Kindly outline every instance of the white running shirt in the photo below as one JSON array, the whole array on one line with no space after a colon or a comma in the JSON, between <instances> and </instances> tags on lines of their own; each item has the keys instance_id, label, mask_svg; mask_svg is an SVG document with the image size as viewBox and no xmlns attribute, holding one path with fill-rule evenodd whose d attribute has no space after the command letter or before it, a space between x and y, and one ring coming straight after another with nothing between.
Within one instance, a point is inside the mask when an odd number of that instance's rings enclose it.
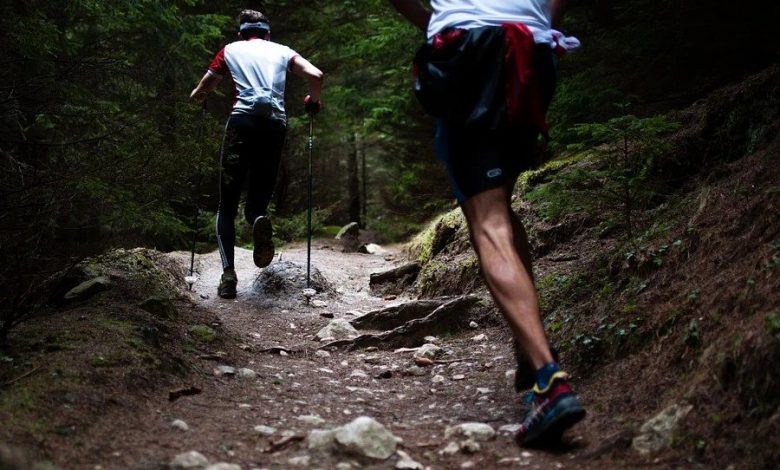
<instances>
[{"instance_id":1,"label":"white running shirt","mask_svg":"<svg viewBox=\"0 0 780 470\"><path fill-rule=\"evenodd\" d=\"M286 78L291 59L298 54L289 47L261 39L254 38L249 40L240 40L226 45L216 56L208 68L210 72L219 76L230 74L235 84L236 100L231 114L256 114L253 105L263 103L265 107L270 104L270 118L286 122L286 115L284 105Z\"/></svg>"},{"instance_id":2,"label":"white running shirt","mask_svg":"<svg viewBox=\"0 0 780 470\"><path fill-rule=\"evenodd\" d=\"M499 26L505 23L524 23L533 34L536 43L547 43L552 46L556 43L553 39L551 24L551 0L431 0L431 6L433 10L427 33L429 39L439 32L448 27L471 29L486 26Z\"/></svg>"}]
</instances>

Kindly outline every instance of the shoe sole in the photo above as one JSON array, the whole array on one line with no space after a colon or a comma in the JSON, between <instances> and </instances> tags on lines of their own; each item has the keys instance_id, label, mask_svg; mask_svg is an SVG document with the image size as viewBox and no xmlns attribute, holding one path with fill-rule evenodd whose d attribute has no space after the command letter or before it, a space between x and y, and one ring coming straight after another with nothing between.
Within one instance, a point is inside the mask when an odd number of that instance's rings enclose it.
<instances>
[{"instance_id":1,"label":"shoe sole","mask_svg":"<svg viewBox=\"0 0 780 470\"><path fill-rule=\"evenodd\" d=\"M551 443L560 441L564 432L582 420L586 416L586 412L579 401L576 397L566 397L556 406L557 410L563 408L563 411L544 427L534 434L526 436L520 443L523 447L535 447L547 445Z\"/></svg>"},{"instance_id":2,"label":"shoe sole","mask_svg":"<svg viewBox=\"0 0 780 470\"><path fill-rule=\"evenodd\" d=\"M273 233L271 222L267 217L260 217L253 223L253 239L254 243L253 258L255 265L260 268L267 267L272 261L274 256Z\"/></svg>"}]
</instances>

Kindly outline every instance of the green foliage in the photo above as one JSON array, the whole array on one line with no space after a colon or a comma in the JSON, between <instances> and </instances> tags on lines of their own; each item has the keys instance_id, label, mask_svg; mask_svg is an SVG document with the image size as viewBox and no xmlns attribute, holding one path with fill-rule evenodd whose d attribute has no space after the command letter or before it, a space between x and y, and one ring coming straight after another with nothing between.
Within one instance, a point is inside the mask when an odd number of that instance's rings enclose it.
<instances>
[{"instance_id":1,"label":"green foliage","mask_svg":"<svg viewBox=\"0 0 780 470\"><path fill-rule=\"evenodd\" d=\"M297 240L305 239L307 235L307 211L304 211L288 217L277 217L273 219L274 229L274 237L277 242L285 243ZM318 209L312 211L312 233L316 235L324 233L325 229L325 222L330 216L330 211L326 209Z\"/></svg>"},{"instance_id":2,"label":"green foliage","mask_svg":"<svg viewBox=\"0 0 780 470\"><path fill-rule=\"evenodd\" d=\"M584 176L585 183L575 190L587 193L593 200L605 207L614 207L621 216L629 240L633 237L635 225L635 212L639 209L647 208L656 197L663 196L663 190L653 172L656 159L669 149L669 141L662 137L679 127L663 116L641 118L631 115L623 115L601 123L578 124L574 128L574 132L580 139L580 143L568 146L573 151L589 150L601 164L586 173L571 175L572 179L580 180L579 176ZM628 105L622 105L623 110Z\"/></svg>"}]
</instances>

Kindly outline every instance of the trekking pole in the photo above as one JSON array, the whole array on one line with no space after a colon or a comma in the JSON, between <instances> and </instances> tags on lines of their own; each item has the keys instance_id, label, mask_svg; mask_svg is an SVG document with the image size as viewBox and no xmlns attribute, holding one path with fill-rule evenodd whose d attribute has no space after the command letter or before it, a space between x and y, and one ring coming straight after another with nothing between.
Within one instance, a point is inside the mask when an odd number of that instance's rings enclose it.
<instances>
[{"instance_id":1,"label":"trekking pole","mask_svg":"<svg viewBox=\"0 0 780 470\"><path fill-rule=\"evenodd\" d=\"M194 265L198 231L199 215L198 197L200 193L201 177L199 162L197 171L195 177L195 191L193 195L193 204L194 208L193 221L193 234L191 251L189 275L185 279L188 285L188 290L191 291L193 286L197 279L194 275ZM204 98L201 114L201 119L199 132L200 154L202 158L203 152L203 142L205 122L207 109L206 106L206 101Z\"/></svg>"},{"instance_id":2,"label":"trekking pole","mask_svg":"<svg viewBox=\"0 0 780 470\"><path fill-rule=\"evenodd\" d=\"M306 285L307 289L310 288L311 262L312 221L312 199L313 185L312 166L313 144L314 116L312 112L310 115L310 124L308 144L309 153L308 158L308 180L307 184L308 188L307 217L307 272Z\"/></svg>"}]
</instances>

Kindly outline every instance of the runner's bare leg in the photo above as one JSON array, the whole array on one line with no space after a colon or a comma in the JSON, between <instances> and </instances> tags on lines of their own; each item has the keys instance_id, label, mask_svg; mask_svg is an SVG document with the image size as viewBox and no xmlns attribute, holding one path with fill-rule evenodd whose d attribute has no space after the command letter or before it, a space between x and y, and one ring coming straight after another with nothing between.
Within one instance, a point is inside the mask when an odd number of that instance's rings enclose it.
<instances>
[{"instance_id":1,"label":"runner's bare leg","mask_svg":"<svg viewBox=\"0 0 780 470\"><path fill-rule=\"evenodd\" d=\"M510 207L507 188L499 187L482 192L468 199L461 205L469 226L472 242L477 253L484 276L494 299L510 325L534 368L538 369L553 360L543 328L539 310L538 297L530 267L530 253L526 235L521 223Z\"/></svg>"}]
</instances>

